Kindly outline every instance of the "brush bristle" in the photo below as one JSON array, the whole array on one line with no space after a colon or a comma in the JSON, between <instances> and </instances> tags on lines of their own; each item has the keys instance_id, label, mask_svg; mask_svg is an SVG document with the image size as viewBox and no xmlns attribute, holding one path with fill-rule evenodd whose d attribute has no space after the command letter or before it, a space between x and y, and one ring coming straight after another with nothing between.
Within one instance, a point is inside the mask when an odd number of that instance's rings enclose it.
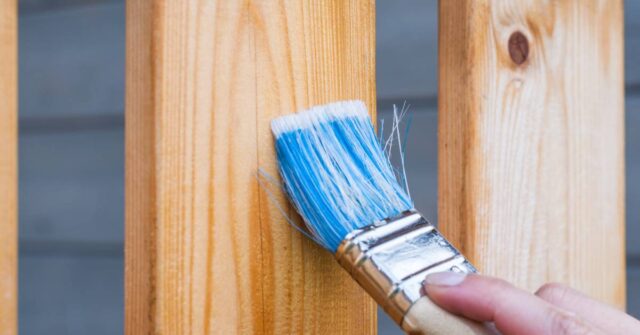
<instances>
[{"instance_id":1,"label":"brush bristle","mask_svg":"<svg viewBox=\"0 0 640 335\"><path fill-rule=\"evenodd\" d=\"M334 253L347 234L354 230L413 208L413 202L398 182L391 166L376 137L364 103L360 101L344 101L321 106L317 106L305 111L275 119L272 123L278 161L285 189L291 201L304 220L310 232L322 246Z\"/></svg>"}]
</instances>

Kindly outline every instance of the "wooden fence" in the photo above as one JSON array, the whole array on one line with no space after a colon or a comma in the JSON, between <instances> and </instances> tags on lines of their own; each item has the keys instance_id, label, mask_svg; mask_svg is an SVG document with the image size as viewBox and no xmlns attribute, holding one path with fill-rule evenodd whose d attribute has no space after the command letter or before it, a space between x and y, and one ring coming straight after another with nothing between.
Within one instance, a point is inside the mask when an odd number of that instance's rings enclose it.
<instances>
[{"instance_id":1,"label":"wooden fence","mask_svg":"<svg viewBox=\"0 0 640 335\"><path fill-rule=\"evenodd\" d=\"M290 228L258 184L254 173L259 166L276 175L268 122L276 116L339 99L363 99L375 116L375 5L373 0L333 1L155 1L127 0L125 328L127 334L273 333L370 334L376 331L375 305L329 256ZM530 290L549 280L566 282L598 298L623 307L625 300L624 227L624 115L622 1L570 0L544 5L535 1L452 1L441 1L439 9L439 224L443 231L484 273L502 276ZM17 1L0 0L0 293L0 334L16 334L17 198Z\"/></svg>"}]
</instances>

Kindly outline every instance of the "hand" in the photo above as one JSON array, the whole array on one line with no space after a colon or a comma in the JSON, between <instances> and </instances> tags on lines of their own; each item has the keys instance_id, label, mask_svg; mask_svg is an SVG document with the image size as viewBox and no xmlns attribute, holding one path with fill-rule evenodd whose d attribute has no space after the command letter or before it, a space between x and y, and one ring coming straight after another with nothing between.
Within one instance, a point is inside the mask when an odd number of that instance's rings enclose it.
<instances>
[{"instance_id":1,"label":"hand","mask_svg":"<svg viewBox=\"0 0 640 335\"><path fill-rule=\"evenodd\" d=\"M640 321L610 306L592 299L579 292L560 284L545 284L534 294L522 290L503 280L474 274L468 275L451 272L443 272L427 276L425 283L426 293L433 302L451 313L482 322L493 322L500 332L507 335L514 334L523 335L536 334L640 334Z\"/></svg>"}]
</instances>

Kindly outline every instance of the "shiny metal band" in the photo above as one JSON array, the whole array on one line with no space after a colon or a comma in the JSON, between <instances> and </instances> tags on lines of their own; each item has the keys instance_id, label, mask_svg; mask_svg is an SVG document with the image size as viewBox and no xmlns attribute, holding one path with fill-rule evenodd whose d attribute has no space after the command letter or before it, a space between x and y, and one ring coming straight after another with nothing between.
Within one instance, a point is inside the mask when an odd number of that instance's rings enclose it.
<instances>
[{"instance_id":1,"label":"shiny metal band","mask_svg":"<svg viewBox=\"0 0 640 335\"><path fill-rule=\"evenodd\" d=\"M384 220L352 232L343 240L335 255L338 261L352 276L398 324L402 324L402 319L413 303L423 296L422 284L427 274L447 270L473 273L477 271L419 212L407 211L397 217Z\"/></svg>"}]
</instances>

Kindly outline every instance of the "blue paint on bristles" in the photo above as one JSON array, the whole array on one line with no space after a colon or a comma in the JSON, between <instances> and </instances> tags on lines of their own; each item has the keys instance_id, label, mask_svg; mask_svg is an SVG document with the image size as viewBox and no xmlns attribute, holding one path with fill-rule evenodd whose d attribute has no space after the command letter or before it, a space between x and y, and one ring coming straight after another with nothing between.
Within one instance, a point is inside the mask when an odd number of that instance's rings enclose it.
<instances>
[{"instance_id":1,"label":"blue paint on bristles","mask_svg":"<svg viewBox=\"0 0 640 335\"><path fill-rule=\"evenodd\" d=\"M305 111L274 119L271 125L274 136L280 172L288 196L304 220L309 231L317 242L334 253L343 239L352 231L372 224L380 220L395 216L406 210L413 208L413 202L397 181L394 171L377 138L364 103L360 101L344 101L321 106L317 106Z\"/></svg>"}]
</instances>

